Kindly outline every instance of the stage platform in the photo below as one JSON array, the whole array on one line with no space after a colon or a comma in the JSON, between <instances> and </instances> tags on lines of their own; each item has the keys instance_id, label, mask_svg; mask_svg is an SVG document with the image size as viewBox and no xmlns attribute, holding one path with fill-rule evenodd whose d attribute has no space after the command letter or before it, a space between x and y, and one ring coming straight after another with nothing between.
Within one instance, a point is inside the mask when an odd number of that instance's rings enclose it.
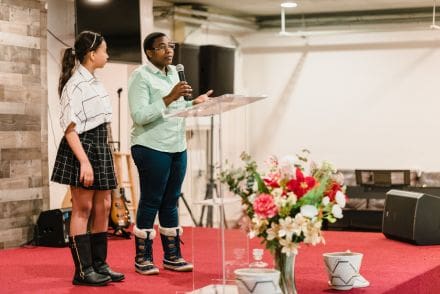
<instances>
[{"instance_id":1,"label":"stage platform","mask_svg":"<svg viewBox=\"0 0 440 294\"><path fill-rule=\"evenodd\" d=\"M394 293L429 294L440 293L440 246L418 246L387 239L380 233L325 231L326 245L308 246L302 245L296 260L296 282L299 294L310 293ZM92 288L88 287L72 286L73 263L68 248L31 247L0 250L0 293L156 293L184 293L213 283L222 277L222 272L217 268L221 252L219 245L219 230L204 228L185 228L183 238L185 243L182 247L185 258L194 260L195 273L179 273L163 270L161 262L162 249L159 238L155 239L154 248L154 259L160 270L160 274L156 276L143 276L134 272L133 266L135 249L133 240L119 239L111 239L109 245L109 262L113 268L126 274L125 282L113 283L108 286ZM342 292L328 289L327 278L321 253L347 250L364 253L364 258L360 273L371 282L371 286ZM238 230L227 230L228 245L233 247L235 242L242 245L243 233ZM250 248L262 247L256 238L250 242ZM265 259L271 266L272 262L269 253L265 253Z\"/></svg>"}]
</instances>

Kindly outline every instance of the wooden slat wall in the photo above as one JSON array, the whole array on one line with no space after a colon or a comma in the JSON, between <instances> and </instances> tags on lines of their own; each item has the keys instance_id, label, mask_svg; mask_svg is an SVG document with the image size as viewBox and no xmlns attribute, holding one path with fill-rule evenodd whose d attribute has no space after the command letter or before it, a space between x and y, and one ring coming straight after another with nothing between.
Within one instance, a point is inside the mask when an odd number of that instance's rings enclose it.
<instances>
[{"instance_id":1,"label":"wooden slat wall","mask_svg":"<svg viewBox=\"0 0 440 294\"><path fill-rule=\"evenodd\" d=\"M0 249L18 246L32 239L34 225L41 211L48 209L49 205L48 178L47 123L46 34L46 11L44 7L44 1L34 0L0 0L0 7Z\"/></svg>"}]
</instances>

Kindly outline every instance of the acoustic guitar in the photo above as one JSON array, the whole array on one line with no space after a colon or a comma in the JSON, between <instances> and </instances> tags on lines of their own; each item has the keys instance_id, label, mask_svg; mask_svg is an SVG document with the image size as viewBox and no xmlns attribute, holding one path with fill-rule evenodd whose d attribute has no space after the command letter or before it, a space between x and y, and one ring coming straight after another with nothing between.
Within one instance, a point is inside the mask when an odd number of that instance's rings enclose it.
<instances>
[{"instance_id":1,"label":"acoustic guitar","mask_svg":"<svg viewBox=\"0 0 440 294\"><path fill-rule=\"evenodd\" d=\"M115 232L124 228L128 228L130 225L130 216L128 208L126 204L128 202L125 197L125 193L124 188L120 187L122 188L113 189L111 193L111 202L110 221L110 225L114 228Z\"/></svg>"}]
</instances>

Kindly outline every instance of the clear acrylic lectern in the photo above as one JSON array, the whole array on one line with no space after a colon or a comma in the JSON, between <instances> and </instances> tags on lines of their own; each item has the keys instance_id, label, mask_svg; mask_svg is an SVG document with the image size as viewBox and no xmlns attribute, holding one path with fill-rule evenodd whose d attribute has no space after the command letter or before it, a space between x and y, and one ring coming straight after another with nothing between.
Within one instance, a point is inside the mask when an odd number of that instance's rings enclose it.
<instances>
[{"instance_id":1,"label":"clear acrylic lectern","mask_svg":"<svg viewBox=\"0 0 440 294\"><path fill-rule=\"evenodd\" d=\"M183 256L194 263L192 287L176 293L196 293L200 294L221 293L237 293L233 273L234 269L249 266L249 252L246 234L238 229L228 229L225 217L225 206L232 205L241 207L240 198L223 197L222 186L217 184L213 163L214 145L216 146L218 166L220 172L223 160L222 137L222 114L226 112L266 98L266 96L248 96L228 94L218 97L214 97L203 103L181 110L165 113L165 117L178 117L191 118L206 117L210 119L209 129L210 133L210 141L209 146L210 160L208 164L206 191L204 199L193 201L189 204L183 199L189 211L193 208L199 211L200 216L199 220L190 213L195 227L186 229L184 240L191 239L192 256ZM213 219L213 213L217 213L217 223ZM216 131L214 125L214 118L218 121ZM217 139L216 144L214 142L215 135Z\"/></svg>"}]
</instances>

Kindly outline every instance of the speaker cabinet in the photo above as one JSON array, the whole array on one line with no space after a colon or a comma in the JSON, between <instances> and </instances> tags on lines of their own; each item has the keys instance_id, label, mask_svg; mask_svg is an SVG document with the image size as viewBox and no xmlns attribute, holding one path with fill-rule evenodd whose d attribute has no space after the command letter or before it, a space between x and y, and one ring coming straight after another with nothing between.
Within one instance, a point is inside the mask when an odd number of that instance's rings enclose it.
<instances>
[{"instance_id":1,"label":"speaker cabinet","mask_svg":"<svg viewBox=\"0 0 440 294\"><path fill-rule=\"evenodd\" d=\"M70 224L71 208L65 208L63 209L57 209L45 211L41 212L38 218L36 227L35 228L35 237L34 237L36 245L42 246L55 247L63 247L68 245L69 228Z\"/></svg>"},{"instance_id":2,"label":"speaker cabinet","mask_svg":"<svg viewBox=\"0 0 440 294\"><path fill-rule=\"evenodd\" d=\"M204 93L210 89L214 90L213 96L219 96L225 94L230 94L234 93L234 76L235 54L235 49L231 48L211 45L200 46L200 73L199 77L200 81L200 93Z\"/></svg>"},{"instance_id":3,"label":"speaker cabinet","mask_svg":"<svg viewBox=\"0 0 440 294\"><path fill-rule=\"evenodd\" d=\"M429 245L440 244L440 197L423 193L410 192L399 190L390 190L386 195L385 206L383 215L382 232L386 237L403 241L419 245Z\"/></svg>"},{"instance_id":4,"label":"speaker cabinet","mask_svg":"<svg viewBox=\"0 0 440 294\"><path fill-rule=\"evenodd\" d=\"M184 67L185 76L188 83L193 89L192 95L195 99L199 94L199 57L199 46L195 45L181 43L177 43L174 53L173 62L176 65L181 63Z\"/></svg>"}]
</instances>

